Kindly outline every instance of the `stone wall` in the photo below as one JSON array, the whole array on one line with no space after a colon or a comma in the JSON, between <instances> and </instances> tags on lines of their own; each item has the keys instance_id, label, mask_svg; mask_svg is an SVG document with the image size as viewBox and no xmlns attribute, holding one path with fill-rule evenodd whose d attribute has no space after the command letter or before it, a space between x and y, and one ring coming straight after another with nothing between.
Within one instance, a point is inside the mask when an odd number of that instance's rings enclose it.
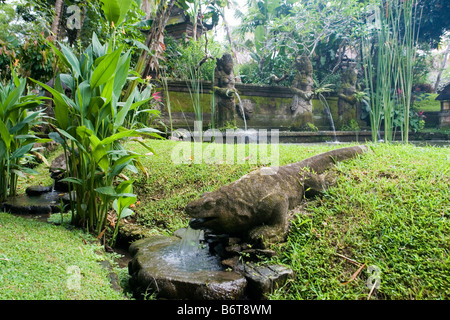
<instances>
[{"instance_id":1,"label":"stone wall","mask_svg":"<svg viewBox=\"0 0 450 320\"><path fill-rule=\"evenodd\" d=\"M312 112L304 112L294 117L291 107L293 103L293 94L289 88L277 86L256 85L236 83L235 87L238 92L241 101L236 97L237 110L240 115L240 104L245 108L247 127L257 129L274 129L298 131L332 130L328 114L322 103L317 99L313 99L313 105ZM170 81L168 85L170 100L172 124L174 128L192 128L195 117L189 87L185 81ZM359 106L346 110L344 114L338 117L338 97L326 97L332 115L336 130L349 127L352 119L356 120L360 129L368 129L368 123L359 119L360 111ZM203 110L203 120L204 128L209 128L211 123L212 88L210 82L203 82L200 100ZM170 122L167 107L162 110L163 121L168 127ZM241 117L237 117L236 125L240 128L244 128L244 122Z\"/></svg>"},{"instance_id":2,"label":"stone wall","mask_svg":"<svg viewBox=\"0 0 450 320\"><path fill-rule=\"evenodd\" d=\"M450 101L441 101L441 111L439 114L439 127L443 129L446 128L450 128Z\"/></svg>"}]
</instances>

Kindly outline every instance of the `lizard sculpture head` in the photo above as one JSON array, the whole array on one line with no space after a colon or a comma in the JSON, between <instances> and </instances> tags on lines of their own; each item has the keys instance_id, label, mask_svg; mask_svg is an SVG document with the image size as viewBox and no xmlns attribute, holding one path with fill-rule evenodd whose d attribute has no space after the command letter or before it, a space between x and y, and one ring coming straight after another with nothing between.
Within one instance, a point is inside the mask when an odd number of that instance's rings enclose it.
<instances>
[{"instance_id":1,"label":"lizard sculpture head","mask_svg":"<svg viewBox=\"0 0 450 320\"><path fill-rule=\"evenodd\" d=\"M244 221L240 220L247 220L236 212L236 202L231 203L223 193L219 190L217 191L204 193L200 198L188 204L185 209L186 214L193 218L189 223L190 227L194 229L208 229L216 233L232 233L239 232Z\"/></svg>"}]
</instances>

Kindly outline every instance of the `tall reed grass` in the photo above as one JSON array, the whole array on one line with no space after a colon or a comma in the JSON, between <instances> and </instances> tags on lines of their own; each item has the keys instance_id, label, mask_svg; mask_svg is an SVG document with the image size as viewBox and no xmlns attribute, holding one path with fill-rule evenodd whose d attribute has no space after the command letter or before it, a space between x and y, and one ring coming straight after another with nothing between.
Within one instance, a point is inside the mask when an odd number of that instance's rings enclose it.
<instances>
[{"instance_id":1,"label":"tall reed grass","mask_svg":"<svg viewBox=\"0 0 450 320\"><path fill-rule=\"evenodd\" d=\"M362 60L364 65L366 86L370 97L371 112L370 117L373 141L377 141L382 124L384 125L384 139L388 142L393 141L395 132L394 118L395 114L401 114L400 129L402 141L408 142L409 124L409 111L411 103L413 74L413 64L416 54L416 47L418 31L417 18L419 12L416 0L407 1L397 0L385 1L375 0L370 2L369 10L373 12L368 16L367 31L362 39Z\"/></svg>"}]
</instances>

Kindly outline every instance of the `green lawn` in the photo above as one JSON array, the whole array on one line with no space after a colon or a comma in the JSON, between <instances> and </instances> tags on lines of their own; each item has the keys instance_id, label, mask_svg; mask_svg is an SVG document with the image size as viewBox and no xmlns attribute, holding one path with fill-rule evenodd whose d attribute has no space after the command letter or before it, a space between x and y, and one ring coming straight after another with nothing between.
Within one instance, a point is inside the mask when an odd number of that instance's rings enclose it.
<instances>
[{"instance_id":1,"label":"green lawn","mask_svg":"<svg viewBox=\"0 0 450 320\"><path fill-rule=\"evenodd\" d=\"M370 294L370 299L449 299L450 263L449 259L450 237L449 210L450 188L450 148L421 148L410 145L392 145L376 144L362 157L337 165L338 183L321 198L305 202L292 222L291 231L287 242L273 247L280 253L275 261L292 267L298 277L272 295L270 299L367 299ZM79 231L68 231L63 228L0 214L0 298L29 299L55 297L59 299L121 299L125 296L110 289L106 272L97 262L103 257L94 253L99 247L84 244ZM247 155L237 155L235 161L242 160L243 164L198 163L198 154L192 153L192 158L182 165L174 163L174 149L191 144L155 140L150 143L157 154L146 157L142 162L149 172L149 178L128 172L128 177L136 179L135 188L140 204L136 206L136 221L152 234L170 234L178 228L186 226L188 219L183 212L185 205L205 192L235 180L262 164L251 162ZM340 145L302 146L298 145L279 145L279 165L298 161L319 153L343 146ZM67 290L67 268L75 265L81 268L83 293ZM139 144L131 144L134 151L146 153ZM381 284L370 293L375 279ZM207 152L211 145L203 144L202 149Z\"/></svg>"},{"instance_id":2,"label":"green lawn","mask_svg":"<svg viewBox=\"0 0 450 320\"><path fill-rule=\"evenodd\" d=\"M413 104L413 109L417 111L435 112L439 112L441 110L440 101L435 100L438 95L433 93L431 94L424 94L416 99Z\"/></svg>"},{"instance_id":3,"label":"green lawn","mask_svg":"<svg viewBox=\"0 0 450 320\"><path fill-rule=\"evenodd\" d=\"M100 265L100 261L108 259L105 255L103 248L95 244L96 242L87 234L75 229L70 231L63 227L19 217L0 212L0 300L110 300L125 299L124 293L112 290L108 276L109 271Z\"/></svg>"},{"instance_id":4,"label":"green lawn","mask_svg":"<svg viewBox=\"0 0 450 320\"><path fill-rule=\"evenodd\" d=\"M294 221L288 242L279 247L280 261L294 268L298 279L289 284L272 297L279 299L367 299L374 281L377 277L381 286L371 294L371 299L450 299L450 152L450 148L418 148L410 146L386 146L378 145L361 158L337 165L337 171L341 173L336 187L330 189L323 198L308 202ZM345 285L341 283L350 280L359 267L344 257L366 265L354 280Z\"/></svg>"}]
</instances>

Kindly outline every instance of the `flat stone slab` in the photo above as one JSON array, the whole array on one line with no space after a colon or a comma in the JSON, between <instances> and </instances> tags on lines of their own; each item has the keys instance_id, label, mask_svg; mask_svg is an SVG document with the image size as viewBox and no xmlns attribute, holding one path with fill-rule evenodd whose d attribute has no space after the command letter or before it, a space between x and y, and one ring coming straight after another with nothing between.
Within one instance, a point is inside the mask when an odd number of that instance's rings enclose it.
<instances>
[{"instance_id":1,"label":"flat stone slab","mask_svg":"<svg viewBox=\"0 0 450 320\"><path fill-rule=\"evenodd\" d=\"M52 186L29 186L31 187L27 187L26 192L27 195L32 196L39 196L45 193L51 192L52 190Z\"/></svg>"},{"instance_id":2,"label":"flat stone slab","mask_svg":"<svg viewBox=\"0 0 450 320\"><path fill-rule=\"evenodd\" d=\"M41 215L59 212L58 204L59 206L60 202L58 201L59 197L57 193L54 193L54 195L43 194L39 196L35 196L21 195L13 197L8 198L5 202L1 204L1 207L4 211L16 214L33 215Z\"/></svg>"},{"instance_id":3,"label":"flat stone slab","mask_svg":"<svg viewBox=\"0 0 450 320\"><path fill-rule=\"evenodd\" d=\"M133 258L129 263L130 285L137 298L142 298L143 295L154 293L157 298L176 299L207 300L234 300L244 298L244 293L247 283L245 277L236 272L221 270L220 261L218 265L207 270L183 270L178 265L171 262L171 259L176 259L177 255L171 255L166 253L167 249L178 245L181 240L177 237L155 236L156 237L145 238L135 242L130 246L129 251ZM200 268L201 260L193 262L198 263Z\"/></svg>"},{"instance_id":4,"label":"flat stone slab","mask_svg":"<svg viewBox=\"0 0 450 320\"><path fill-rule=\"evenodd\" d=\"M254 263L245 263L240 266L239 270L244 275L248 282L248 291L249 295L256 299L264 299L266 294L273 293L277 289L281 287L286 283L288 279L293 279L295 276L293 270L285 266L274 264L259 265Z\"/></svg>"},{"instance_id":5,"label":"flat stone slab","mask_svg":"<svg viewBox=\"0 0 450 320\"><path fill-rule=\"evenodd\" d=\"M34 187L31 189L27 189L27 194L10 197L4 202L0 204L0 209L10 213L28 215L42 215L61 212L61 199L65 205L70 202L65 198L66 194L55 191L51 192L46 192L47 187Z\"/></svg>"}]
</instances>

